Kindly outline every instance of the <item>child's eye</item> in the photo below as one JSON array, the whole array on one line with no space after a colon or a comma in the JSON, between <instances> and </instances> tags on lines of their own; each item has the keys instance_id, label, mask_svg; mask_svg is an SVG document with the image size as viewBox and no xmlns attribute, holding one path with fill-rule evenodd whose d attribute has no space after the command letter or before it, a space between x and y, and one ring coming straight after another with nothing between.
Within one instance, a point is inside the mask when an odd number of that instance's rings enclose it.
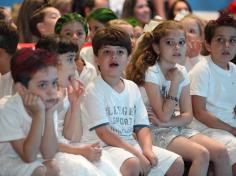
<instances>
[{"instance_id":1,"label":"child's eye","mask_svg":"<svg viewBox=\"0 0 236 176\"><path fill-rule=\"evenodd\" d=\"M111 53L110 52L109 50L103 50L103 54L107 55Z\"/></svg>"},{"instance_id":2,"label":"child's eye","mask_svg":"<svg viewBox=\"0 0 236 176\"><path fill-rule=\"evenodd\" d=\"M70 57L66 60L70 63L73 63L75 59L75 58L71 56L72 57Z\"/></svg>"},{"instance_id":3,"label":"child's eye","mask_svg":"<svg viewBox=\"0 0 236 176\"><path fill-rule=\"evenodd\" d=\"M65 35L67 36L71 36L71 33L70 32L66 32Z\"/></svg>"},{"instance_id":4,"label":"child's eye","mask_svg":"<svg viewBox=\"0 0 236 176\"><path fill-rule=\"evenodd\" d=\"M190 29L189 32L189 33L194 34L196 33L194 29Z\"/></svg>"},{"instance_id":5,"label":"child's eye","mask_svg":"<svg viewBox=\"0 0 236 176\"><path fill-rule=\"evenodd\" d=\"M220 38L220 37L215 40L219 43L224 43L225 41L225 39L224 38Z\"/></svg>"},{"instance_id":6,"label":"child's eye","mask_svg":"<svg viewBox=\"0 0 236 176\"><path fill-rule=\"evenodd\" d=\"M236 39L235 38L231 38L229 41L229 43L235 45L236 43Z\"/></svg>"},{"instance_id":7,"label":"child's eye","mask_svg":"<svg viewBox=\"0 0 236 176\"><path fill-rule=\"evenodd\" d=\"M174 46L175 44L175 42L171 40L167 40L166 43L168 46Z\"/></svg>"},{"instance_id":8,"label":"child's eye","mask_svg":"<svg viewBox=\"0 0 236 176\"><path fill-rule=\"evenodd\" d=\"M123 55L124 53L124 51L122 50L118 50L117 53L119 55Z\"/></svg>"},{"instance_id":9,"label":"child's eye","mask_svg":"<svg viewBox=\"0 0 236 176\"><path fill-rule=\"evenodd\" d=\"M179 41L178 45L179 43L179 46L184 46L185 44L185 40L180 40L182 41Z\"/></svg>"},{"instance_id":10,"label":"child's eye","mask_svg":"<svg viewBox=\"0 0 236 176\"><path fill-rule=\"evenodd\" d=\"M83 35L83 32L77 32L77 36L79 36Z\"/></svg>"},{"instance_id":11,"label":"child's eye","mask_svg":"<svg viewBox=\"0 0 236 176\"><path fill-rule=\"evenodd\" d=\"M43 82L39 83L38 87L41 89L45 89L47 87L47 83Z\"/></svg>"},{"instance_id":12,"label":"child's eye","mask_svg":"<svg viewBox=\"0 0 236 176\"><path fill-rule=\"evenodd\" d=\"M52 84L54 88L58 86L58 80L56 80L52 82Z\"/></svg>"}]
</instances>

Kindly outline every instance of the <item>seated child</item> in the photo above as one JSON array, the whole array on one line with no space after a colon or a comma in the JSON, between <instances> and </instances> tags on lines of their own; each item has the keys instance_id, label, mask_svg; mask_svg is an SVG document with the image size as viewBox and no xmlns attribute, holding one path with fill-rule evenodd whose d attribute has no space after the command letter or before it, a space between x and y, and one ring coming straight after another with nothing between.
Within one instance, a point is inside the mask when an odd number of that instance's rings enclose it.
<instances>
[{"instance_id":1,"label":"seated child","mask_svg":"<svg viewBox=\"0 0 236 176\"><path fill-rule=\"evenodd\" d=\"M193 107L193 111L195 119L191 125L192 128L197 129L206 135L224 144L228 150L234 175L236 175L236 118L236 90L236 66L230 62L236 55L236 20L230 15L224 14L216 20L210 21L205 28L205 39L206 47L210 54L204 61L200 61L189 73L190 79L190 92L192 99Z\"/></svg>"},{"instance_id":2,"label":"seated child","mask_svg":"<svg viewBox=\"0 0 236 176\"><path fill-rule=\"evenodd\" d=\"M58 105L57 86L57 68L56 70L57 56L44 50L38 50L24 49L17 52L13 57L11 61L11 71L17 93L13 96L8 96L1 99L0 104L0 175L9 176L35 176L39 175L54 176L59 175L59 170L56 163L53 159L58 149L57 139L56 137L54 125L54 118L53 114Z\"/></svg>"},{"instance_id":3,"label":"seated child","mask_svg":"<svg viewBox=\"0 0 236 176\"><path fill-rule=\"evenodd\" d=\"M11 95L14 93L13 82L12 77L10 71L10 63L12 55L15 53L19 39L16 28L10 24L5 23L7 22L1 21L0 22L0 98L1 98L6 95Z\"/></svg>"},{"instance_id":4,"label":"seated child","mask_svg":"<svg viewBox=\"0 0 236 176\"><path fill-rule=\"evenodd\" d=\"M82 142L88 142L101 141L103 149L109 153L115 166L121 171L122 175L138 176L139 175L158 175L162 176L167 175L173 175L177 176L183 174L183 159L178 155L167 150L152 146L151 136L150 133L147 112L144 105L137 85L131 81L121 78L122 73L128 61L128 57L131 52L131 41L129 36L125 31L120 28L111 26L97 31L92 41L93 49L100 71L100 75L92 82L87 87L82 104L82 115L83 131ZM137 137L137 142L133 136L134 131Z\"/></svg>"}]
</instances>

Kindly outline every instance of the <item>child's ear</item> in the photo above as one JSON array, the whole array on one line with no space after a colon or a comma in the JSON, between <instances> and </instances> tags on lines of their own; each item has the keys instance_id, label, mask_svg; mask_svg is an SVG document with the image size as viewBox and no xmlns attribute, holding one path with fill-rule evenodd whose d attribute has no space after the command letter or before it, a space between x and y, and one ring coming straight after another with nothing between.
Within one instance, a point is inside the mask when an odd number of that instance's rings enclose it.
<instances>
[{"instance_id":1,"label":"child's ear","mask_svg":"<svg viewBox=\"0 0 236 176\"><path fill-rule=\"evenodd\" d=\"M155 52L155 53L159 55L160 53L159 47L158 44L154 43L153 42L152 47Z\"/></svg>"},{"instance_id":2,"label":"child's ear","mask_svg":"<svg viewBox=\"0 0 236 176\"><path fill-rule=\"evenodd\" d=\"M16 92L20 93L18 94L22 96L23 95L26 93L27 93L27 89L22 83L18 82L15 84L15 86Z\"/></svg>"},{"instance_id":3,"label":"child's ear","mask_svg":"<svg viewBox=\"0 0 236 176\"><path fill-rule=\"evenodd\" d=\"M211 52L211 46L205 39L204 43L205 47L208 52Z\"/></svg>"}]
</instances>

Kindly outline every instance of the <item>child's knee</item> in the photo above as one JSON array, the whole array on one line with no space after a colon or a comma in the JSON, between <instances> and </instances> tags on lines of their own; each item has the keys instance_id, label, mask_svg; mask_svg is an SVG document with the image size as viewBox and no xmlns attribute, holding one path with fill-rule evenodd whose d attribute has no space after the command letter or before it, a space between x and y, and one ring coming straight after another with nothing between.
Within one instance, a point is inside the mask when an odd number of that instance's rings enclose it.
<instances>
[{"instance_id":1,"label":"child's knee","mask_svg":"<svg viewBox=\"0 0 236 176\"><path fill-rule=\"evenodd\" d=\"M48 162L44 163L45 164L47 168L47 172L46 175L51 176L58 176L60 174L60 170L58 165L56 161L54 160L49 160L51 161L46 161Z\"/></svg>"},{"instance_id":2,"label":"child's knee","mask_svg":"<svg viewBox=\"0 0 236 176\"><path fill-rule=\"evenodd\" d=\"M208 150L204 147L199 147L196 154L196 158L194 159L200 160L202 164L205 163L209 163L210 158L210 154Z\"/></svg>"},{"instance_id":3,"label":"child's knee","mask_svg":"<svg viewBox=\"0 0 236 176\"><path fill-rule=\"evenodd\" d=\"M130 158L126 160L122 165L120 169L120 170L122 174L122 175L127 176L138 176L139 174L140 168L140 164L138 159L136 158Z\"/></svg>"},{"instance_id":4,"label":"child's knee","mask_svg":"<svg viewBox=\"0 0 236 176\"><path fill-rule=\"evenodd\" d=\"M212 158L215 160L221 160L221 161L226 159L229 160L229 155L227 150L224 145L217 145L215 149L213 150L212 154Z\"/></svg>"},{"instance_id":5,"label":"child's knee","mask_svg":"<svg viewBox=\"0 0 236 176\"><path fill-rule=\"evenodd\" d=\"M184 162L182 158L183 157L178 157L175 161L171 166L168 171L167 170L166 176L182 176L184 172Z\"/></svg>"},{"instance_id":6,"label":"child's knee","mask_svg":"<svg viewBox=\"0 0 236 176\"><path fill-rule=\"evenodd\" d=\"M46 176L46 174L47 170L45 166L40 166L38 167L33 171L32 176Z\"/></svg>"}]
</instances>

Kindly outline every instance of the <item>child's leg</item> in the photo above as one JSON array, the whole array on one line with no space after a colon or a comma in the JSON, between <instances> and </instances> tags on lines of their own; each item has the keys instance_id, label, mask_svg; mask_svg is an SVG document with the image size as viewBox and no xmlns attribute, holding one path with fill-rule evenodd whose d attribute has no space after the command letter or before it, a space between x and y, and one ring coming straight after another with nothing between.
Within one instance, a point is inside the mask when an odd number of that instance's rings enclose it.
<instances>
[{"instance_id":1,"label":"child's leg","mask_svg":"<svg viewBox=\"0 0 236 176\"><path fill-rule=\"evenodd\" d=\"M140 164L138 159L133 157L134 158L130 158L125 161L124 162L121 167L120 170L123 176L139 176L140 172Z\"/></svg>"},{"instance_id":2,"label":"child's leg","mask_svg":"<svg viewBox=\"0 0 236 176\"><path fill-rule=\"evenodd\" d=\"M179 136L179 137L174 138L168 146L167 149L176 153L182 156L184 160L189 160L193 163L192 164L189 171L189 175L194 176L205 176L207 173L209 162L209 154L208 150L204 147L194 142L193 142L186 138L182 137Z\"/></svg>"},{"instance_id":3,"label":"child's leg","mask_svg":"<svg viewBox=\"0 0 236 176\"><path fill-rule=\"evenodd\" d=\"M47 168L44 166L39 166L39 167L35 169L31 176L46 176Z\"/></svg>"},{"instance_id":4,"label":"child's leg","mask_svg":"<svg viewBox=\"0 0 236 176\"><path fill-rule=\"evenodd\" d=\"M195 142L207 148L210 153L210 158L212 161L214 165L215 176L220 176L225 175L229 176L232 175L232 170L231 168L229 156L227 151L223 144L221 144L214 140L204 135L200 134L199 134L190 138L190 140Z\"/></svg>"},{"instance_id":5,"label":"child's leg","mask_svg":"<svg viewBox=\"0 0 236 176\"><path fill-rule=\"evenodd\" d=\"M165 175L168 176L182 176L184 172L184 162L182 158L180 157L178 157L166 173Z\"/></svg>"},{"instance_id":6,"label":"child's leg","mask_svg":"<svg viewBox=\"0 0 236 176\"><path fill-rule=\"evenodd\" d=\"M42 163L46 166L47 169L46 170L47 172L46 171L46 176L58 176L60 174L60 170L58 165L56 161L54 160L48 160Z\"/></svg>"}]
</instances>

